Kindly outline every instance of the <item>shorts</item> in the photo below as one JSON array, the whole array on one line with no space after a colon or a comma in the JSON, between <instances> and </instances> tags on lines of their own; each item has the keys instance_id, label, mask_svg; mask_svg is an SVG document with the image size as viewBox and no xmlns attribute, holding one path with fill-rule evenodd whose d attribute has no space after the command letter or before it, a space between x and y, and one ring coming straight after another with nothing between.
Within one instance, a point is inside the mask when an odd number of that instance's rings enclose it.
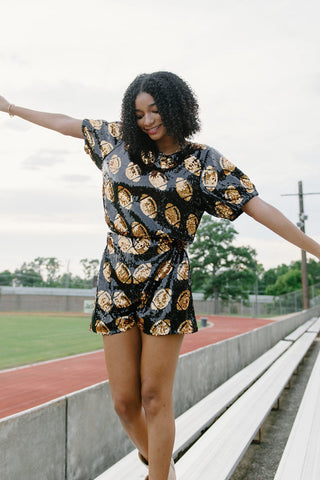
<instances>
[{"instance_id":1,"label":"shorts","mask_svg":"<svg viewBox=\"0 0 320 480\"><path fill-rule=\"evenodd\" d=\"M156 336L175 334L186 334L193 333L198 330L192 301L190 275L190 267L187 253L182 243L177 241L168 241L163 237L153 241L149 238L132 239L126 236L111 232L107 238L107 245L103 255L99 272L98 283L94 310L92 315L91 330L104 335L111 335L126 331L136 325L143 333Z\"/></svg>"}]
</instances>

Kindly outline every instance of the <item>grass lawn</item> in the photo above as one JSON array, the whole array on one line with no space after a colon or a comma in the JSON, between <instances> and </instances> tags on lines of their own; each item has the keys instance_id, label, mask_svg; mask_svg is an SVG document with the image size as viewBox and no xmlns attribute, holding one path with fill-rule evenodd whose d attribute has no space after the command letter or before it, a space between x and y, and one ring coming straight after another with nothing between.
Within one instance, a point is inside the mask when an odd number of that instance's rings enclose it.
<instances>
[{"instance_id":1,"label":"grass lawn","mask_svg":"<svg viewBox=\"0 0 320 480\"><path fill-rule=\"evenodd\" d=\"M91 351L103 348L102 337L89 331L90 315L81 314L51 313L17 313L0 313L0 370L62 357ZM197 325L200 329L200 320Z\"/></svg>"},{"instance_id":2,"label":"grass lawn","mask_svg":"<svg viewBox=\"0 0 320 480\"><path fill-rule=\"evenodd\" d=\"M96 350L102 348L102 337L88 331L90 320L90 315L78 314L62 314L56 313L52 314L42 313L12 313L0 313L0 369L8 368L66 356Z\"/></svg>"}]
</instances>

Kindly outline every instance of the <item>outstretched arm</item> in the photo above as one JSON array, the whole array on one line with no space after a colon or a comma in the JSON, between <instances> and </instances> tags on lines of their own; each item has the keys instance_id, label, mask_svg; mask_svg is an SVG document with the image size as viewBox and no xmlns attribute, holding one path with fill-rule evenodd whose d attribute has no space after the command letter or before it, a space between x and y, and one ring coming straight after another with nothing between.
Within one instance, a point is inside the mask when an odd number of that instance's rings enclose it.
<instances>
[{"instance_id":1,"label":"outstretched arm","mask_svg":"<svg viewBox=\"0 0 320 480\"><path fill-rule=\"evenodd\" d=\"M310 237L306 235L290 221L277 209L260 198L258 197L254 197L243 206L243 211L250 216L291 243L302 249L307 251L318 258L320 261L320 245Z\"/></svg>"},{"instance_id":2,"label":"outstretched arm","mask_svg":"<svg viewBox=\"0 0 320 480\"><path fill-rule=\"evenodd\" d=\"M13 116L18 116L21 118L46 128L54 130L60 133L78 138L83 138L81 127L82 125L82 120L77 119L61 114L41 112L25 108L11 104L4 97L0 96L0 111L4 112Z\"/></svg>"}]
</instances>

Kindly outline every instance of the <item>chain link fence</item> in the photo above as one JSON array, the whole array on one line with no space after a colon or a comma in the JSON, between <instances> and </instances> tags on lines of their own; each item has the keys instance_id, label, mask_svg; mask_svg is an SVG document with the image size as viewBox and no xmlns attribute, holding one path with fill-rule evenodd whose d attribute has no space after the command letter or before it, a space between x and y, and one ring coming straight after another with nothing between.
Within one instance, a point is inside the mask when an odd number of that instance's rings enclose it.
<instances>
[{"instance_id":1,"label":"chain link fence","mask_svg":"<svg viewBox=\"0 0 320 480\"><path fill-rule=\"evenodd\" d=\"M36 287L0 287L0 311L40 311L44 312L49 311L68 311L79 312L88 310L88 302L94 303L95 289L40 288ZM249 317L269 317L285 315L303 310L302 290L291 293L275 297L271 296L254 294L249 296L249 299L243 299L239 301L227 300L219 299L218 312L219 315L235 315ZM194 306L197 315L214 315L217 311L214 300L203 300L203 294L195 293L193 295ZM320 283L309 287L310 307L320 304Z\"/></svg>"},{"instance_id":2,"label":"chain link fence","mask_svg":"<svg viewBox=\"0 0 320 480\"><path fill-rule=\"evenodd\" d=\"M304 310L303 309L303 298L302 289L301 290L278 296L259 295L257 294L249 295L249 299L244 299L239 301L227 300L219 300L219 307L218 309L219 315L233 315L257 317L267 317L280 316ZM194 302L196 313L200 315L214 315L216 311L214 300L203 300L201 294L194 294ZM310 307L320 304L320 283L309 287Z\"/></svg>"},{"instance_id":3,"label":"chain link fence","mask_svg":"<svg viewBox=\"0 0 320 480\"><path fill-rule=\"evenodd\" d=\"M302 290L297 291L275 297L273 297L273 303L268 305L266 308L267 314L268 316L283 315L292 313L297 312L303 310L303 295ZM316 284L309 287L309 291L310 307L320 304L320 284Z\"/></svg>"}]
</instances>

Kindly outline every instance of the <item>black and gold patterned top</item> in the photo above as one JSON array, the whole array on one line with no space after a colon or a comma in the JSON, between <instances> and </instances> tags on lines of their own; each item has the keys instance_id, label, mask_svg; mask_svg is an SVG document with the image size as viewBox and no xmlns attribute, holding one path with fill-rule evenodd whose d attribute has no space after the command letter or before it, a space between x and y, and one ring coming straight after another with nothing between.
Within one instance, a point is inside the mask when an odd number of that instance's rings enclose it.
<instances>
[{"instance_id":1,"label":"black and gold patterned top","mask_svg":"<svg viewBox=\"0 0 320 480\"><path fill-rule=\"evenodd\" d=\"M244 173L213 148L189 142L183 150L170 155L159 154L144 156L140 159L132 161L121 138L121 126L118 122L108 123L102 120L83 120L83 130L86 151L103 174L103 199L106 222L110 230L100 269L95 310L91 329L99 333L112 334L131 328L135 321L144 332L156 335L176 333L190 333L196 330L190 286L189 262L184 246L192 242L204 211L218 217L234 220L241 214L243 205L257 194L255 187Z\"/></svg>"}]
</instances>

